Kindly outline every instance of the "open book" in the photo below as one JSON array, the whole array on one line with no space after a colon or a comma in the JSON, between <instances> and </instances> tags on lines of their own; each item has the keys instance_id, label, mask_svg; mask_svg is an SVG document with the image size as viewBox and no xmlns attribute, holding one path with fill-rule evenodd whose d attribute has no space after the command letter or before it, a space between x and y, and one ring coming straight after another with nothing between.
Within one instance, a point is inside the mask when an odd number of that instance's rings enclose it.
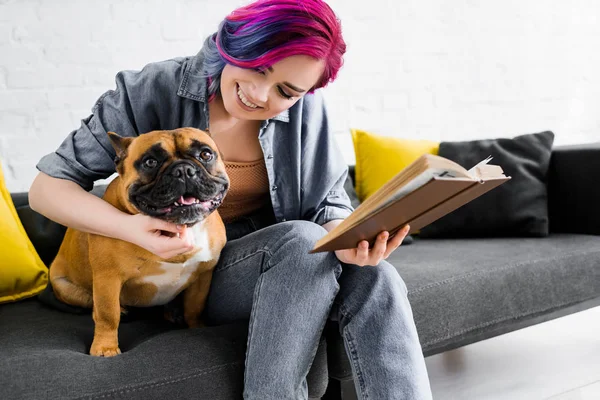
<instances>
[{"instance_id":1,"label":"open book","mask_svg":"<svg viewBox=\"0 0 600 400\"><path fill-rule=\"evenodd\" d=\"M413 233L507 181L512 178L505 176L501 167L489 164L491 156L482 161L469 170L448 159L435 155L425 154L401 171L356 208L354 212L317 242L311 252L331 251L349 248L356 248L360 241L367 240L371 247L380 231L388 231L391 237L408 223L411 228L409 233Z\"/></svg>"}]
</instances>

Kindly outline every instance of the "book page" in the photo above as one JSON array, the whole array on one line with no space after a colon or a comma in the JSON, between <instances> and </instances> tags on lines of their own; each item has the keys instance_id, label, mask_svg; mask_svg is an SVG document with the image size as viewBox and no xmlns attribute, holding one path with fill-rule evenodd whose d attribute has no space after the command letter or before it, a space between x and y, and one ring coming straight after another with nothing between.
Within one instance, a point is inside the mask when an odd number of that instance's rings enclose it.
<instances>
[{"instance_id":1,"label":"book page","mask_svg":"<svg viewBox=\"0 0 600 400\"><path fill-rule=\"evenodd\" d=\"M468 171L473 177L475 179L482 180L500 178L505 177L502 167L495 165L488 164L493 159L490 155L488 158L482 161L473 167Z\"/></svg>"},{"instance_id":2,"label":"book page","mask_svg":"<svg viewBox=\"0 0 600 400\"><path fill-rule=\"evenodd\" d=\"M434 177L456 178L458 177L462 178L462 176L457 176L453 171L445 169L428 169L416 177L398 190L392 195L383 203L378 206L374 211L376 211L384 207L389 204L399 200L427 183Z\"/></svg>"}]
</instances>

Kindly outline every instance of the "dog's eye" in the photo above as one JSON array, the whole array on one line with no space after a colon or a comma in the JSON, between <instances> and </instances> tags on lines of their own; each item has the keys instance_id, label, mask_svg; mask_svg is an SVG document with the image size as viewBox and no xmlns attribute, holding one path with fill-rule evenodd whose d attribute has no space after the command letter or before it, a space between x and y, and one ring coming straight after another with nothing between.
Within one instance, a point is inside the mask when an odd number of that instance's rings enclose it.
<instances>
[{"instance_id":1,"label":"dog's eye","mask_svg":"<svg viewBox=\"0 0 600 400\"><path fill-rule=\"evenodd\" d=\"M200 157L203 161L207 162L212 160L214 156L212 152L208 150L204 150L200 152Z\"/></svg>"},{"instance_id":2,"label":"dog's eye","mask_svg":"<svg viewBox=\"0 0 600 400\"><path fill-rule=\"evenodd\" d=\"M156 159L152 158L149 158L145 160L144 165L149 168L153 168L157 166L158 163Z\"/></svg>"}]
</instances>

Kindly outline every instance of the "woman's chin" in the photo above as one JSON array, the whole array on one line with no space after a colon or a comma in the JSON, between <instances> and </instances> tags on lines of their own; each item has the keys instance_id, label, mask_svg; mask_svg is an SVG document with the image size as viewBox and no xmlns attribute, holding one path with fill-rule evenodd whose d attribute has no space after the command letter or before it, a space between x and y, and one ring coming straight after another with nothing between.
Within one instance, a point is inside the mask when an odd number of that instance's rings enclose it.
<instances>
[{"instance_id":1,"label":"woman's chin","mask_svg":"<svg viewBox=\"0 0 600 400\"><path fill-rule=\"evenodd\" d=\"M270 117L264 117L262 112L249 112L239 108L235 103L233 107L225 107L225 109L229 115L237 119L244 120L264 120Z\"/></svg>"}]
</instances>

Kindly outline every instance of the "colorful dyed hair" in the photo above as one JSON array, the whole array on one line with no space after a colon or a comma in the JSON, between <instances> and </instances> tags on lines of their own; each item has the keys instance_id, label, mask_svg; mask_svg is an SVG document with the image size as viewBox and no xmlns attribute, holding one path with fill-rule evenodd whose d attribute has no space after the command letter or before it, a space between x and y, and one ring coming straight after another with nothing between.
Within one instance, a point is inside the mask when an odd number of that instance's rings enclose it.
<instances>
[{"instance_id":1,"label":"colorful dyed hair","mask_svg":"<svg viewBox=\"0 0 600 400\"><path fill-rule=\"evenodd\" d=\"M212 99L219 89L221 74L227 63L241 68L264 70L284 58L295 55L306 55L325 62L325 69L323 74L309 93L334 81L343 63L343 56L346 50L346 45L342 37L340 21L329 6L323 0L259 0L235 10L222 21L217 32L207 40L202 50L205 58L204 72L209 82L209 93Z\"/></svg>"}]
</instances>

